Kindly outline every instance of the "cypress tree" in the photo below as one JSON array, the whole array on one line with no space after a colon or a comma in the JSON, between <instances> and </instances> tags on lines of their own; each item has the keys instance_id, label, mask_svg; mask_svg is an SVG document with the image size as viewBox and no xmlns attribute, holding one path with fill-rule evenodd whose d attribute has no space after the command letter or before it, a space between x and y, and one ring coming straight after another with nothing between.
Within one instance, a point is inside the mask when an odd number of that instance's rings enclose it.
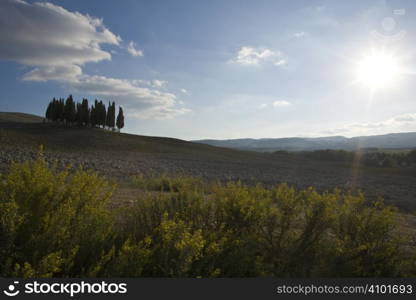
<instances>
[{"instance_id":1,"label":"cypress tree","mask_svg":"<svg viewBox=\"0 0 416 300\"><path fill-rule=\"evenodd\" d=\"M106 125L110 128L114 128L115 126L115 104L114 102L110 103L109 101L108 110L107 108Z\"/></svg>"},{"instance_id":2,"label":"cypress tree","mask_svg":"<svg viewBox=\"0 0 416 300\"><path fill-rule=\"evenodd\" d=\"M66 99L64 109L64 119L67 124L70 122L71 116L70 117L71 109L71 105L72 97L71 95Z\"/></svg>"},{"instance_id":3,"label":"cypress tree","mask_svg":"<svg viewBox=\"0 0 416 300\"><path fill-rule=\"evenodd\" d=\"M65 104L65 103L63 98L60 98L59 102L57 104L57 115L58 119L60 122L64 122L65 120L64 112Z\"/></svg>"},{"instance_id":4,"label":"cypress tree","mask_svg":"<svg viewBox=\"0 0 416 300\"><path fill-rule=\"evenodd\" d=\"M91 109L91 123L92 127L96 127L94 126L98 125L98 111L97 113L98 102L99 101L95 100L94 104Z\"/></svg>"},{"instance_id":5,"label":"cypress tree","mask_svg":"<svg viewBox=\"0 0 416 300\"><path fill-rule=\"evenodd\" d=\"M112 105L111 113L110 126L114 129L116 125L116 123L115 125L116 117L115 118L116 110L115 103L113 100Z\"/></svg>"},{"instance_id":6,"label":"cypress tree","mask_svg":"<svg viewBox=\"0 0 416 300\"><path fill-rule=\"evenodd\" d=\"M54 100L55 102L55 98L53 98L53 100L49 102L49 103L46 110L45 116L47 120L51 120L52 118L52 104Z\"/></svg>"},{"instance_id":7,"label":"cypress tree","mask_svg":"<svg viewBox=\"0 0 416 300\"><path fill-rule=\"evenodd\" d=\"M117 118L117 123L116 121L117 125L116 123L118 130L119 128L119 132L124 126L124 115L122 107L119 107L119 112Z\"/></svg>"},{"instance_id":8,"label":"cypress tree","mask_svg":"<svg viewBox=\"0 0 416 300\"><path fill-rule=\"evenodd\" d=\"M82 104L78 103L76 105L76 116L75 120L78 126L82 126L83 124L83 111Z\"/></svg>"},{"instance_id":9,"label":"cypress tree","mask_svg":"<svg viewBox=\"0 0 416 300\"><path fill-rule=\"evenodd\" d=\"M64 110L64 118L67 124L71 125L75 121L76 117L76 106L72 96L70 94L65 103Z\"/></svg>"},{"instance_id":10,"label":"cypress tree","mask_svg":"<svg viewBox=\"0 0 416 300\"><path fill-rule=\"evenodd\" d=\"M111 111L111 106L110 101L108 104L106 116L106 120L105 124L109 129L110 125Z\"/></svg>"},{"instance_id":11,"label":"cypress tree","mask_svg":"<svg viewBox=\"0 0 416 300\"><path fill-rule=\"evenodd\" d=\"M99 125L100 125L104 128L105 128L106 122L106 109L105 105L101 100L99 103Z\"/></svg>"},{"instance_id":12,"label":"cypress tree","mask_svg":"<svg viewBox=\"0 0 416 300\"><path fill-rule=\"evenodd\" d=\"M81 120L84 125L88 125L90 122L90 113L89 109L88 100L85 98L84 98L81 105Z\"/></svg>"},{"instance_id":13,"label":"cypress tree","mask_svg":"<svg viewBox=\"0 0 416 300\"><path fill-rule=\"evenodd\" d=\"M53 122L55 122L59 120L59 101L55 99L53 99L51 107L52 112L51 113L51 118Z\"/></svg>"}]
</instances>

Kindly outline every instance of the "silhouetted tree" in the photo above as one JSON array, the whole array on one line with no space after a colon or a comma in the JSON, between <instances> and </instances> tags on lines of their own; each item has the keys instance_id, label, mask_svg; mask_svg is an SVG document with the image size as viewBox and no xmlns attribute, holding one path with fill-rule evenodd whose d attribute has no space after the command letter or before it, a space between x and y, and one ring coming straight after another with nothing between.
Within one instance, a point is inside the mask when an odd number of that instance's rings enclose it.
<instances>
[{"instance_id":1,"label":"silhouetted tree","mask_svg":"<svg viewBox=\"0 0 416 300\"><path fill-rule=\"evenodd\" d=\"M84 98L81 105L81 120L84 125L86 125L90 124L90 112L88 102L89 101L85 98Z\"/></svg>"},{"instance_id":2,"label":"silhouetted tree","mask_svg":"<svg viewBox=\"0 0 416 300\"><path fill-rule=\"evenodd\" d=\"M119 112L117 118L117 124L116 124L118 129L119 129L120 132L121 130L124 126L124 115L122 107L119 107Z\"/></svg>"},{"instance_id":3,"label":"silhouetted tree","mask_svg":"<svg viewBox=\"0 0 416 300\"><path fill-rule=\"evenodd\" d=\"M83 124L83 117L82 115L83 111L82 104L78 103L76 105L77 109L76 110L76 122L78 126L82 126Z\"/></svg>"},{"instance_id":4,"label":"silhouetted tree","mask_svg":"<svg viewBox=\"0 0 416 300\"><path fill-rule=\"evenodd\" d=\"M47 120L52 120L52 115L53 111L51 110L53 110L52 106L55 101L55 98L52 98L54 99L50 102L49 103L46 111L45 116Z\"/></svg>"},{"instance_id":5,"label":"silhouetted tree","mask_svg":"<svg viewBox=\"0 0 416 300\"><path fill-rule=\"evenodd\" d=\"M99 124L98 119L98 114L97 110L98 104L98 100L95 100L94 104L91 108L91 117L90 115L91 122L91 126L94 127L98 125Z\"/></svg>"},{"instance_id":6,"label":"silhouetted tree","mask_svg":"<svg viewBox=\"0 0 416 300\"><path fill-rule=\"evenodd\" d=\"M105 105L101 100L98 104L98 118L99 122L98 124L104 128L105 128L106 122L106 109Z\"/></svg>"},{"instance_id":7,"label":"silhouetted tree","mask_svg":"<svg viewBox=\"0 0 416 300\"><path fill-rule=\"evenodd\" d=\"M72 96L71 94L67 99L65 103L64 112L64 118L67 124L71 125L75 121L76 117L76 106Z\"/></svg>"},{"instance_id":8,"label":"silhouetted tree","mask_svg":"<svg viewBox=\"0 0 416 300\"><path fill-rule=\"evenodd\" d=\"M112 103L112 108L111 123L111 127L114 128L116 127L116 108L114 100Z\"/></svg>"},{"instance_id":9,"label":"silhouetted tree","mask_svg":"<svg viewBox=\"0 0 416 300\"><path fill-rule=\"evenodd\" d=\"M105 125L108 127L110 127L110 122L111 110L111 106L110 101L108 104L106 116L106 120Z\"/></svg>"},{"instance_id":10,"label":"silhouetted tree","mask_svg":"<svg viewBox=\"0 0 416 300\"><path fill-rule=\"evenodd\" d=\"M114 128L115 126L115 103L113 102L111 103L109 103L107 113L106 122L106 126L110 128Z\"/></svg>"},{"instance_id":11,"label":"silhouetted tree","mask_svg":"<svg viewBox=\"0 0 416 300\"><path fill-rule=\"evenodd\" d=\"M56 116L58 121L63 122L65 121L64 112L65 103L63 98L60 98L59 102L57 102L57 107Z\"/></svg>"}]
</instances>

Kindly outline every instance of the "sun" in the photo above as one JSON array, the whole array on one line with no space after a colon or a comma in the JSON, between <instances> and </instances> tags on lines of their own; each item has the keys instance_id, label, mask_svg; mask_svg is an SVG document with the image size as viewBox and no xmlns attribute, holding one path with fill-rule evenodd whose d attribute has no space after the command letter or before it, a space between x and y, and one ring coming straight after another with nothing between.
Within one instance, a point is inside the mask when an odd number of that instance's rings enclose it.
<instances>
[{"instance_id":1,"label":"sun","mask_svg":"<svg viewBox=\"0 0 416 300\"><path fill-rule=\"evenodd\" d=\"M365 56L357 62L357 67L356 71L357 81L373 90L377 90L385 88L394 86L397 82L401 74L401 68L400 63L398 59L394 54L388 53L384 51L372 51L371 53Z\"/></svg>"}]
</instances>

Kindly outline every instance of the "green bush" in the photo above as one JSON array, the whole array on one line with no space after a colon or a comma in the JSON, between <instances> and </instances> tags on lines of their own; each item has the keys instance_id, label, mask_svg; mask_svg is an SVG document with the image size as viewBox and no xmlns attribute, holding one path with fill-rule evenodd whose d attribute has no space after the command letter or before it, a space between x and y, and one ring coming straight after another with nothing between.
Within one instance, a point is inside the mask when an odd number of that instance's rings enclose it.
<instances>
[{"instance_id":1,"label":"green bush","mask_svg":"<svg viewBox=\"0 0 416 300\"><path fill-rule=\"evenodd\" d=\"M92 173L79 170L71 174L69 170L59 171L54 166L49 167L41 154L36 161L17 164L12 163L9 173L0 177L0 241L0 275L5 276L38 276L42 277L87 275L99 261L101 256L112 244L113 235L112 228L112 219L106 205L113 189L107 181Z\"/></svg>"},{"instance_id":2,"label":"green bush","mask_svg":"<svg viewBox=\"0 0 416 300\"><path fill-rule=\"evenodd\" d=\"M135 175L132 179L133 186L139 188L149 191L177 192L181 190L192 189L196 189L200 190L206 187L201 179L188 176L171 176L167 175L146 177L143 175Z\"/></svg>"},{"instance_id":3,"label":"green bush","mask_svg":"<svg viewBox=\"0 0 416 300\"><path fill-rule=\"evenodd\" d=\"M9 172L0 177L0 276L79 277L99 276L108 277L251 277L266 276L289 277L369 277L414 276L414 246L408 243L410 237L405 235L395 209L378 203L367 203L362 195L345 195L338 191L331 193L319 193L312 188L299 191L285 184L281 184L269 189L262 186L247 186L237 182L206 184L202 180L189 177L134 178L135 187L141 190L136 199L118 210L110 202L114 187L105 179L87 171L67 169L63 171L49 165L41 156L35 161L11 165Z\"/></svg>"}]
</instances>

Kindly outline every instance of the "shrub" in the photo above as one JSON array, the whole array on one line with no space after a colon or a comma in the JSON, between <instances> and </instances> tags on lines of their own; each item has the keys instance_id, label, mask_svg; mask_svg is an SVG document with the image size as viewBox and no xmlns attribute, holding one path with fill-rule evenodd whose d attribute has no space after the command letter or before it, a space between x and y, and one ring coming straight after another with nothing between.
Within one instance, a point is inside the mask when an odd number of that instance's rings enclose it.
<instances>
[{"instance_id":1,"label":"shrub","mask_svg":"<svg viewBox=\"0 0 416 300\"><path fill-rule=\"evenodd\" d=\"M9 173L2 176L0 182L0 238L1 242L0 247L0 275L5 276L38 276L42 277L59 276L72 276L87 275L89 270L93 269L100 259L100 255L112 244L112 221L106 205L113 188L103 179L92 173L79 170L71 174L69 170L59 171L53 166L49 167L41 153L36 161L11 165Z\"/></svg>"},{"instance_id":2,"label":"shrub","mask_svg":"<svg viewBox=\"0 0 416 300\"><path fill-rule=\"evenodd\" d=\"M247 186L237 182L206 184L202 180L189 177L136 177L135 185L142 190L133 202L118 210L113 209L109 202L114 187L105 179L87 171L68 169L60 171L53 165L49 165L41 155L35 161L11 165L9 172L0 177L0 276L79 277L99 276L108 277L249 277L266 276L289 277L366 277L411 276L415 274L413 264L414 246L406 241L409 237L400 227L397 210L379 203L367 203L362 195L343 194L339 191L319 193L313 188L299 191L286 184L279 184L272 188L260 186Z\"/></svg>"}]
</instances>

